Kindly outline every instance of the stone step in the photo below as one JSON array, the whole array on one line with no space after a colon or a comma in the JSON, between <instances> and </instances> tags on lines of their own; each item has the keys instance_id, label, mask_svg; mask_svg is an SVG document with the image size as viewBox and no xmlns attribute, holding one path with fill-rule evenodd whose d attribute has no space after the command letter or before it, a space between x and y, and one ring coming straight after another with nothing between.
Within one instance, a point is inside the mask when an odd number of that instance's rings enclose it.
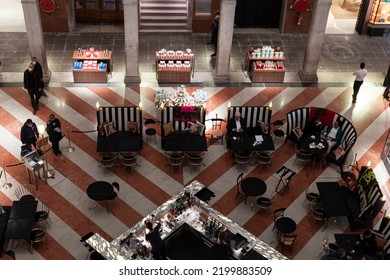
<instances>
[{"instance_id":1,"label":"stone step","mask_svg":"<svg viewBox=\"0 0 390 280\"><path fill-rule=\"evenodd\" d=\"M143 29L144 28L149 28L147 29L154 28L158 29L161 28L171 28L169 29L175 28L179 29L181 28L185 28L187 27L187 23L166 23L168 22L160 23L154 23L148 22L150 23L146 23L142 24ZM141 30L141 25L140 28Z\"/></svg>"},{"instance_id":2,"label":"stone step","mask_svg":"<svg viewBox=\"0 0 390 280\"><path fill-rule=\"evenodd\" d=\"M148 3L157 3L161 5L161 4L172 3L187 3L187 0L142 0L140 1L140 5L142 5Z\"/></svg>"},{"instance_id":3,"label":"stone step","mask_svg":"<svg viewBox=\"0 0 390 280\"><path fill-rule=\"evenodd\" d=\"M169 10L142 10L140 16L140 17L147 16L183 16L187 17L187 11Z\"/></svg>"},{"instance_id":4,"label":"stone step","mask_svg":"<svg viewBox=\"0 0 390 280\"><path fill-rule=\"evenodd\" d=\"M140 29L139 32L142 33L170 33L174 34L179 33L192 33L192 31L187 29Z\"/></svg>"},{"instance_id":5,"label":"stone step","mask_svg":"<svg viewBox=\"0 0 390 280\"><path fill-rule=\"evenodd\" d=\"M181 4L181 3L172 3L161 5L163 4L153 3L145 3L147 4L143 4L139 7L141 7L141 12L144 8L145 9L153 8L162 10L171 9L183 9L187 10L187 4L185 3Z\"/></svg>"},{"instance_id":6,"label":"stone step","mask_svg":"<svg viewBox=\"0 0 390 280\"><path fill-rule=\"evenodd\" d=\"M187 17L185 16L142 16L141 15L140 20L141 23L146 22L183 22L187 22Z\"/></svg>"}]
</instances>

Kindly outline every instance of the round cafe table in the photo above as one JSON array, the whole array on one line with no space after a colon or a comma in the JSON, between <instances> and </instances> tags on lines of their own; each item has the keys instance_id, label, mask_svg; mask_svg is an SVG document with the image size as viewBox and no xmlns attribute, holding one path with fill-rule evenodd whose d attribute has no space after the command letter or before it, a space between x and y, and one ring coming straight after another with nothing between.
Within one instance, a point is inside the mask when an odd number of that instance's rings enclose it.
<instances>
[{"instance_id":1,"label":"round cafe table","mask_svg":"<svg viewBox=\"0 0 390 280\"><path fill-rule=\"evenodd\" d=\"M289 234L294 232L295 231L297 227L296 222L292 219L288 217L282 217L278 219L277 219L275 223L275 226L279 233Z\"/></svg>"},{"instance_id":2,"label":"round cafe table","mask_svg":"<svg viewBox=\"0 0 390 280\"><path fill-rule=\"evenodd\" d=\"M246 203L247 196L254 197L260 196L266 192L267 188L266 183L262 180L258 178L254 177L248 177L244 179L243 179L241 183L241 190L245 195L245 205Z\"/></svg>"},{"instance_id":3,"label":"round cafe table","mask_svg":"<svg viewBox=\"0 0 390 280\"><path fill-rule=\"evenodd\" d=\"M314 155L319 155L327 152L328 148L328 144L326 140L319 137L311 136L307 137L302 140L301 148L308 153ZM315 146L314 148L310 147L313 143ZM318 144L319 144L321 143L323 147L319 147Z\"/></svg>"},{"instance_id":4,"label":"round cafe table","mask_svg":"<svg viewBox=\"0 0 390 280\"><path fill-rule=\"evenodd\" d=\"M95 201L101 201L114 199L116 197L116 193L114 191L112 184L105 181L96 181L88 186L87 191L87 193L88 197Z\"/></svg>"}]
</instances>

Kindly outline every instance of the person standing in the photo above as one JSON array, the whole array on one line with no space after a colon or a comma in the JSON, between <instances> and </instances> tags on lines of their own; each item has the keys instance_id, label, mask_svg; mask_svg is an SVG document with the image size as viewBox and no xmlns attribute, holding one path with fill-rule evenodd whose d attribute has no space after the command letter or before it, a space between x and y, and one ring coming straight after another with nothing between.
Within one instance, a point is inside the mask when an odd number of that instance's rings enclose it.
<instances>
[{"instance_id":1,"label":"person standing","mask_svg":"<svg viewBox=\"0 0 390 280\"><path fill-rule=\"evenodd\" d=\"M47 122L47 126L46 130L48 134L50 142L51 142L54 155L61 155L62 153L59 148L59 143L63 136L62 137L61 126L61 122L52 114L50 114L49 119Z\"/></svg>"},{"instance_id":2,"label":"person standing","mask_svg":"<svg viewBox=\"0 0 390 280\"><path fill-rule=\"evenodd\" d=\"M44 92L43 72L41 64L38 62L36 57L32 57L31 62L34 66L35 71L37 71L37 74L40 80L40 88L42 89L41 94L42 96L47 97L47 96Z\"/></svg>"},{"instance_id":3,"label":"person standing","mask_svg":"<svg viewBox=\"0 0 390 280\"><path fill-rule=\"evenodd\" d=\"M31 102L33 109L34 116L39 109L38 105L41 94L41 92L42 88L39 88L40 84L40 82L39 73L36 72L34 68L34 64L30 63L29 67L24 72L24 87L27 91L30 96Z\"/></svg>"},{"instance_id":4,"label":"person standing","mask_svg":"<svg viewBox=\"0 0 390 280\"><path fill-rule=\"evenodd\" d=\"M152 222L148 221L145 224L147 229L149 230L149 234L148 232L145 237L146 241L150 242L152 255L155 260L164 260L166 259L166 255L165 244L161 238L159 231L161 227L161 223L158 223L154 228Z\"/></svg>"},{"instance_id":5,"label":"person standing","mask_svg":"<svg viewBox=\"0 0 390 280\"><path fill-rule=\"evenodd\" d=\"M32 150L31 146L33 146L36 150L37 145L36 144L39 137L39 135L36 124L30 119L27 119L21 129L21 142L27 146L30 152Z\"/></svg>"},{"instance_id":6,"label":"person standing","mask_svg":"<svg viewBox=\"0 0 390 280\"><path fill-rule=\"evenodd\" d=\"M353 98L352 103L355 104L356 102L357 96L360 88L363 83L364 79L367 75L367 71L365 68L365 63L363 62L361 63L360 64L360 69L352 74L356 76L353 86Z\"/></svg>"},{"instance_id":7,"label":"person standing","mask_svg":"<svg viewBox=\"0 0 390 280\"><path fill-rule=\"evenodd\" d=\"M214 15L214 18L211 24L211 36L212 34L213 28L216 23L215 17L220 15L220 11L218 10L217 10ZM209 40L211 41L207 44L213 44L212 40Z\"/></svg>"},{"instance_id":8,"label":"person standing","mask_svg":"<svg viewBox=\"0 0 390 280\"><path fill-rule=\"evenodd\" d=\"M219 28L219 15L216 15L214 19L214 24L212 26L212 31L211 42L214 46L214 52L215 53L211 54L211 57L215 56L217 51L218 34Z\"/></svg>"}]
</instances>

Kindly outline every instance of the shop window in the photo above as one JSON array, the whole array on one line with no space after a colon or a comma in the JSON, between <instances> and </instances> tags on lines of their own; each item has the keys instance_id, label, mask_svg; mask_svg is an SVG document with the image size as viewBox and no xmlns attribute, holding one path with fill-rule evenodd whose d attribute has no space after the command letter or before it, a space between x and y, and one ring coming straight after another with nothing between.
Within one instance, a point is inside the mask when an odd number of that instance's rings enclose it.
<instances>
[{"instance_id":1,"label":"shop window","mask_svg":"<svg viewBox=\"0 0 390 280\"><path fill-rule=\"evenodd\" d=\"M390 24L390 0L375 0L374 3L372 11L370 15L370 20L368 21L372 24Z\"/></svg>"}]
</instances>

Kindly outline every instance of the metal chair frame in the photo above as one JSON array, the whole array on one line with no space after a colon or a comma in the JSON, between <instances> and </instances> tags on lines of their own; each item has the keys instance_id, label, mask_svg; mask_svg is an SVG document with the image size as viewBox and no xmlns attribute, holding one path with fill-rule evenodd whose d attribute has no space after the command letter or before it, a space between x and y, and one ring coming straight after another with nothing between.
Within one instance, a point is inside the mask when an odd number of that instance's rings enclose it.
<instances>
[{"instance_id":1,"label":"metal chair frame","mask_svg":"<svg viewBox=\"0 0 390 280\"><path fill-rule=\"evenodd\" d=\"M260 170L262 167L262 165L266 165L270 164L274 155L274 151L273 151L269 153L261 152L257 152L257 163L259 164Z\"/></svg>"},{"instance_id":2,"label":"metal chair frame","mask_svg":"<svg viewBox=\"0 0 390 280\"><path fill-rule=\"evenodd\" d=\"M157 146L157 136L156 138L157 131L155 127L156 124L160 122L150 118L146 118L144 122L145 130L144 130L146 137L146 141L149 142L149 138L154 137Z\"/></svg>"},{"instance_id":3,"label":"metal chair frame","mask_svg":"<svg viewBox=\"0 0 390 280\"><path fill-rule=\"evenodd\" d=\"M237 178L236 183L237 195L236 193L235 199L239 196L243 197L241 198L246 198L246 195L242 192L241 187L241 183L243 179L243 173L240 173Z\"/></svg>"},{"instance_id":4,"label":"metal chair frame","mask_svg":"<svg viewBox=\"0 0 390 280\"><path fill-rule=\"evenodd\" d=\"M32 255L33 244L36 243L42 242L44 240L46 232L43 228L39 227L35 227L37 228L32 229L31 236L29 242L30 240L30 246L29 250Z\"/></svg>"},{"instance_id":5,"label":"metal chair frame","mask_svg":"<svg viewBox=\"0 0 390 280\"><path fill-rule=\"evenodd\" d=\"M174 167L178 167L179 169L179 171L181 171L183 163L184 163L185 155L186 154L170 154L168 158L168 163L170 164L171 168L171 172L173 172L173 169Z\"/></svg>"},{"instance_id":6,"label":"metal chair frame","mask_svg":"<svg viewBox=\"0 0 390 280\"><path fill-rule=\"evenodd\" d=\"M137 156L132 154L119 154L119 157L124 168L124 171L126 171L126 168L129 167L131 168L131 172L135 171L134 170L134 167L138 166L137 161Z\"/></svg>"},{"instance_id":7,"label":"metal chair frame","mask_svg":"<svg viewBox=\"0 0 390 280\"><path fill-rule=\"evenodd\" d=\"M245 171L247 170L247 165L249 162L250 158L252 154L252 152L244 152L243 154L237 153L239 152L234 152L235 159L235 163L237 163L239 165L243 166Z\"/></svg>"},{"instance_id":8,"label":"metal chair frame","mask_svg":"<svg viewBox=\"0 0 390 280\"><path fill-rule=\"evenodd\" d=\"M296 174L297 173L283 165L276 171L276 175L280 178L279 179L278 183L275 189L275 192L283 196L287 189L289 189L289 184L294 177L295 177ZM283 190L285 191L281 192L279 189L280 184L283 184Z\"/></svg>"},{"instance_id":9,"label":"metal chair frame","mask_svg":"<svg viewBox=\"0 0 390 280\"><path fill-rule=\"evenodd\" d=\"M294 244L297 237L297 235L295 234L281 234L279 241L282 246L281 251L282 253L286 248L290 249L291 255L292 253Z\"/></svg>"},{"instance_id":10,"label":"metal chair frame","mask_svg":"<svg viewBox=\"0 0 390 280\"><path fill-rule=\"evenodd\" d=\"M45 204L41 203L40 203L41 205L40 210L37 211L35 215L35 222L43 228L41 229L46 229L47 226L50 230L51 229L50 225L51 225L50 213L51 211Z\"/></svg>"},{"instance_id":11,"label":"metal chair frame","mask_svg":"<svg viewBox=\"0 0 390 280\"><path fill-rule=\"evenodd\" d=\"M116 154L114 155L100 155L99 160L100 164L99 166L101 167L110 168L112 173L113 171L113 167L115 164L115 160L117 156Z\"/></svg>"},{"instance_id":12,"label":"metal chair frame","mask_svg":"<svg viewBox=\"0 0 390 280\"><path fill-rule=\"evenodd\" d=\"M194 168L197 168L200 173L200 166L202 165L204 156L206 154L203 152L201 153L187 153L186 155L187 161L192 168L191 169L191 175Z\"/></svg>"}]
</instances>

